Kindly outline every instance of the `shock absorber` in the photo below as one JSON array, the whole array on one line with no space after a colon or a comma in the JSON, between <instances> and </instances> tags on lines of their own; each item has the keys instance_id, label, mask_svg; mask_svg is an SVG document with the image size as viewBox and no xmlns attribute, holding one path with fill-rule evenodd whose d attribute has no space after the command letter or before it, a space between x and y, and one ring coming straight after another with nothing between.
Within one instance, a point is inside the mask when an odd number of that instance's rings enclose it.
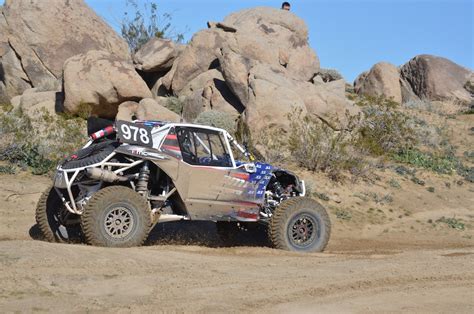
<instances>
[{"instance_id":1,"label":"shock absorber","mask_svg":"<svg viewBox=\"0 0 474 314\"><path fill-rule=\"evenodd\" d=\"M145 161L143 165L140 170L136 186L136 191L143 196L147 195L148 189L148 183L150 175L150 172L148 162L150 161Z\"/></svg>"}]
</instances>

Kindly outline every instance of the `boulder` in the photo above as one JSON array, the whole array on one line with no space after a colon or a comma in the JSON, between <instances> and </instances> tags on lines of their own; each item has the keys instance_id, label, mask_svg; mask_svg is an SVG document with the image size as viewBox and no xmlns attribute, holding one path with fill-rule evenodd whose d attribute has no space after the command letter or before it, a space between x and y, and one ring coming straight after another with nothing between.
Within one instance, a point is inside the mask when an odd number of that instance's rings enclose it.
<instances>
[{"instance_id":1,"label":"boulder","mask_svg":"<svg viewBox=\"0 0 474 314\"><path fill-rule=\"evenodd\" d=\"M323 84L315 85L308 83L299 84L298 89L298 94L300 94L305 104L308 113L317 117L323 121L332 128L336 130L343 128L347 125L349 116L357 115L360 111L359 108L346 98L344 91L345 85L343 80L339 80Z\"/></svg>"},{"instance_id":2,"label":"boulder","mask_svg":"<svg viewBox=\"0 0 474 314\"><path fill-rule=\"evenodd\" d=\"M174 122L180 122L180 116L174 112L159 104L157 100L149 98L141 100L138 105L136 115L138 119L145 120L158 120ZM163 97L158 100L164 102L168 100Z\"/></svg>"},{"instance_id":3,"label":"boulder","mask_svg":"<svg viewBox=\"0 0 474 314\"><path fill-rule=\"evenodd\" d=\"M246 108L245 113L246 122L253 133L257 134L261 131L267 128L275 128L288 129L289 123L288 114L296 110L301 110L302 114L306 114L306 108L303 100L294 88L293 81L274 68L273 70L265 66L257 65L250 70L249 77L249 88L252 90L249 94L249 102Z\"/></svg>"},{"instance_id":4,"label":"boulder","mask_svg":"<svg viewBox=\"0 0 474 314\"><path fill-rule=\"evenodd\" d=\"M163 82L163 78L161 76L155 83L151 89L152 94L154 98L160 97L164 97L169 95L170 94L168 89L166 87Z\"/></svg>"},{"instance_id":5,"label":"boulder","mask_svg":"<svg viewBox=\"0 0 474 314\"><path fill-rule=\"evenodd\" d=\"M115 120L131 121L135 119L136 119L136 114L138 107L138 103L133 101L128 101L121 103L118 107L118 111Z\"/></svg>"},{"instance_id":6,"label":"boulder","mask_svg":"<svg viewBox=\"0 0 474 314\"><path fill-rule=\"evenodd\" d=\"M9 74L0 76L0 97L7 98L19 94L28 87L36 87L42 90L55 90L60 87L62 71L65 60L77 54L84 53L90 50L105 50L121 59L130 59L127 44L99 17L81 0L70 1L58 0L43 1L39 0L6 0L0 18L0 57L1 69Z\"/></svg>"},{"instance_id":7,"label":"boulder","mask_svg":"<svg viewBox=\"0 0 474 314\"><path fill-rule=\"evenodd\" d=\"M25 114L31 117L35 117L46 112L52 116L59 112L63 102L63 97L61 93L52 91L44 92L37 92L35 88L30 88L21 95L16 96L11 99L11 103L15 109L19 109Z\"/></svg>"},{"instance_id":8,"label":"boulder","mask_svg":"<svg viewBox=\"0 0 474 314\"><path fill-rule=\"evenodd\" d=\"M218 54L220 48L229 44L232 40L231 36L223 30L215 28L201 31L195 34L184 50L176 60L172 70L164 77L163 82L168 89L173 91L174 94L179 95L181 91L188 83L199 75L211 69L219 67L218 58Z\"/></svg>"},{"instance_id":9,"label":"boulder","mask_svg":"<svg viewBox=\"0 0 474 314\"><path fill-rule=\"evenodd\" d=\"M249 100L249 85L248 78L250 70L257 62L240 55L227 48L222 48L219 55L219 61L223 77L233 94L239 99L242 106L244 109Z\"/></svg>"},{"instance_id":10,"label":"boulder","mask_svg":"<svg viewBox=\"0 0 474 314\"><path fill-rule=\"evenodd\" d=\"M144 98L151 98L152 94L145 83L137 73L132 64L105 51L100 51L92 50L85 54L78 55L71 58L66 61L64 67L64 88L65 100L64 105L65 111L75 114L82 110L81 106L89 106L91 114L105 118L114 118L118 111L119 104L129 100L134 101L138 101Z\"/></svg>"},{"instance_id":11,"label":"boulder","mask_svg":"<svg viewBox=\"0 0 474 314\"><path fill-rule=\"evenodd\" d=\"M232 14L226 17L223 22L225 24L236 29L235 38L237 43L236 52L247 58L270 64L275 67L282 67L288 69L288 75L298 80L309 81L319 71L319 60L315 52L310 47L308 43L308 32L306 24L302 19L290 12L274 8L264 7L258 7L240 11Z\"/></svg>"},{"instance_id":12,"label":"boulder","mask_svg":"<svg viewBox=\"0 0 474 314\"><path fill-rule=\"evenodd\" d=\"M160 72L169 70L172 66L174 61L178 55L184 48L184 46L167 39L156 38L153 38L144 45L134 54L133 59L136 68L141 71L148 72Z\"/></svg>"},{"instance_id":13,"label":"boulder","mask_svg":"<svg viewBox=\"0 0 474 314\"><path fill-rule=\"evenodd\" d=\"M119 105L117 115L114 119L119 120L132 121L133 119L146 120L158 120L174 122L180 122L180 116L165 107L159 103L160 101L163 105L167 101L167 97L160 97L158 100L149 98L142 99L139 103L132 101L127 101Z\"/></svg>"},{"instance_id":14,"label":"boulder","mask_svg":"<svg viewBox=\"0 0 474 314\"><path fill-rule=\"evenodd\" d=\"M0 103L6 103L10 102L10 99L17 95L21 95L26 89L31 88L31 84L27 76L24 72L20 60L11 47L7 46L0 50Z\"/></svg>"},{"instance_id":15,"label":"boulder","mask_svg":"<svg viewBox=\"0 0 474 314\"><path fill-rule=\"evenodd\" d=\"M188 83L183 89L180 94L182 96L193 96L189 99L199 100L203 103L200 105L196 104L196 107L208 108L213 110L217 110L237 115L245 109L240 102L231 91L224 80L222 73L216 69L212 69L199 75ZM200 98L192 94L199 93L202 97Z\"/></svg>"},{"instance_id":16,"label":"boulder","mask_svg":"<svg viewBox=\"0 0 474 314\"><path fill-rule=\"evenodd\" d=\"M268 126L271 125L284 129L288 129L289 123L288 114L295 110L299 111L303 114L311 114L316 116L335 129L341 129L347 124L347 114L354 115L359 112L358 108L351 102L345 98L345 84L343 80L336 81L315 85L309 82L304 82L292 79L287 76L284 70L269 68L261 64L254 67L250 70L249 79L250 83L249 102L245 112L247 121L252 131L259 131Z\"/></svg>"},{"instance_id":17,"label":"boulder","mask_svg":"<svg viewBox=\"0 0 474 314\"><path fill-rule=\"evenodd\" d=\"M418 97L435 101L438 100L451 100L455 99L467 104L471 103L472 99L471 95L465 88L466 84L473 72L445 58L429 55L418 55L405 64L401 68L401 75L403 79L407 81L413 91Z\"/></svg>"},{"instance_id":18,"label":"boulder","mask_svg":"<svg viewBox=\"0 0 474 314\"><path fill-rule=\"evenodd\" d=\"M368 72L363 73L357 77L354 83L354 89L357 94L376 97L379 96L383 96L390 98L399 103L402 103L402 93L400 81L400 73L396 66L385 62L376 63Z\"/></svg>"}]
</instances>

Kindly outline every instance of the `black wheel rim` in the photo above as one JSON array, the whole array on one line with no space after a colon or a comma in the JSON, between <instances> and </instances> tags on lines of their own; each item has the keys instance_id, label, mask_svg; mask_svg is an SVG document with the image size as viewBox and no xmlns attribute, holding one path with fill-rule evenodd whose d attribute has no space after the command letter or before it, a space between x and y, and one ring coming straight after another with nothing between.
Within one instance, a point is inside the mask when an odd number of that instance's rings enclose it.
<instances>
[{"instance_id":1,"label":"black wheel rim","mask_svg":"<svg viewBox=\"0 0 474 314\"><path fill-rule=\"evenodd\" d=\"M318 226L319 226L318 220L314 217L310 215L306 214L299 214L293 218L290 222L288 226L288 237L290 242L294 247L299 248L306 248L310 246L315 242L318 237L319 230Z\"/></svg>"}]
</instances>

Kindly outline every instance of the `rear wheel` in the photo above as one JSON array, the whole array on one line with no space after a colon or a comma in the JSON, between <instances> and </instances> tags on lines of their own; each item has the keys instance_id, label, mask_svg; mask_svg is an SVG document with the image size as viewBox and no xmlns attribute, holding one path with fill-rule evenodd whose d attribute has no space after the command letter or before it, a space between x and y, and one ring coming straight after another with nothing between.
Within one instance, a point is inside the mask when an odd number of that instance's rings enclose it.
<instances>
[{"instance_id":1,"label":"rear wheel","mask_svg":"<svg viewBox=\"0 0 474 314\"><path fill-rule=\"evenodd\" d=\"M146 200L140 195L131 189L123 186L111 186L103 189L94 194L88 203L82 216L82 225L86 241L89 244L97 246L114 247L126 247L139 246L143 244L147 237L152 225L151 214Z\"/></svg>"},{"instance_id":2,"label":"rear wheel","mask_svg":"<svg viewBox=\"0 0 474 314\"><path fill-rule=\"evenodd\" d=\"M327 212L319 203L309 198L301 197L295 197L282 202L278 208L276 209L268 227L269 237L274 247L284 250L306 252L319 252L323 251L329 241L331 225Z\"/></svg>"},{"instance_id":3,"label":"rear wheel","mask_svg":"<svg viewBox=\"0 0 474 314\"><path fill-rule=\"evenodd\" d=\"M80 217L71 213L66 209L54 188L49 187L41 196L38 202L36 210L36 221L45 239L50 242L59 242L63 243L76 242L81 242L82 236L82 232L80 224Z\"/></svg>"}]
</instances>

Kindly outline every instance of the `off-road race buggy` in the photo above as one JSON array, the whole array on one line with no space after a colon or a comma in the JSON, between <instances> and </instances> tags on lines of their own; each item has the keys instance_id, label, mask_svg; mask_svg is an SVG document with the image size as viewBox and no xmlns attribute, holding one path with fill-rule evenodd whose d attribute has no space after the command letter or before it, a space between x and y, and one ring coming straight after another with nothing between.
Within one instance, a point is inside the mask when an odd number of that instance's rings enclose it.
<instances>
[{"instance_id":1,"label":"off-road race buggy","mask_svg":"<svg viewBox=\"0 0 474 314\"><path fill-rule=\"evenodd\" d=\"M90 139L86 145L58 165L53 184L41 197L37 205L36 220L45 238L52 242L85 242L91 245L113 247L141 246L156 223L184 220L215 220L218 233L223 240L227 240L246 227L259 225L266 229L273 247L286 250L315 252L324 250L329 240L331 226L327 212L319 203L305 196L305 184L293 173L262 162L255 162L248 150L239 145L229 133L222 129L201 125L155 121L117 121L112 125L95 128L89 126ZM234 157L240 156L248 161L237 161Z\"/></svg>"}]
</instances>

